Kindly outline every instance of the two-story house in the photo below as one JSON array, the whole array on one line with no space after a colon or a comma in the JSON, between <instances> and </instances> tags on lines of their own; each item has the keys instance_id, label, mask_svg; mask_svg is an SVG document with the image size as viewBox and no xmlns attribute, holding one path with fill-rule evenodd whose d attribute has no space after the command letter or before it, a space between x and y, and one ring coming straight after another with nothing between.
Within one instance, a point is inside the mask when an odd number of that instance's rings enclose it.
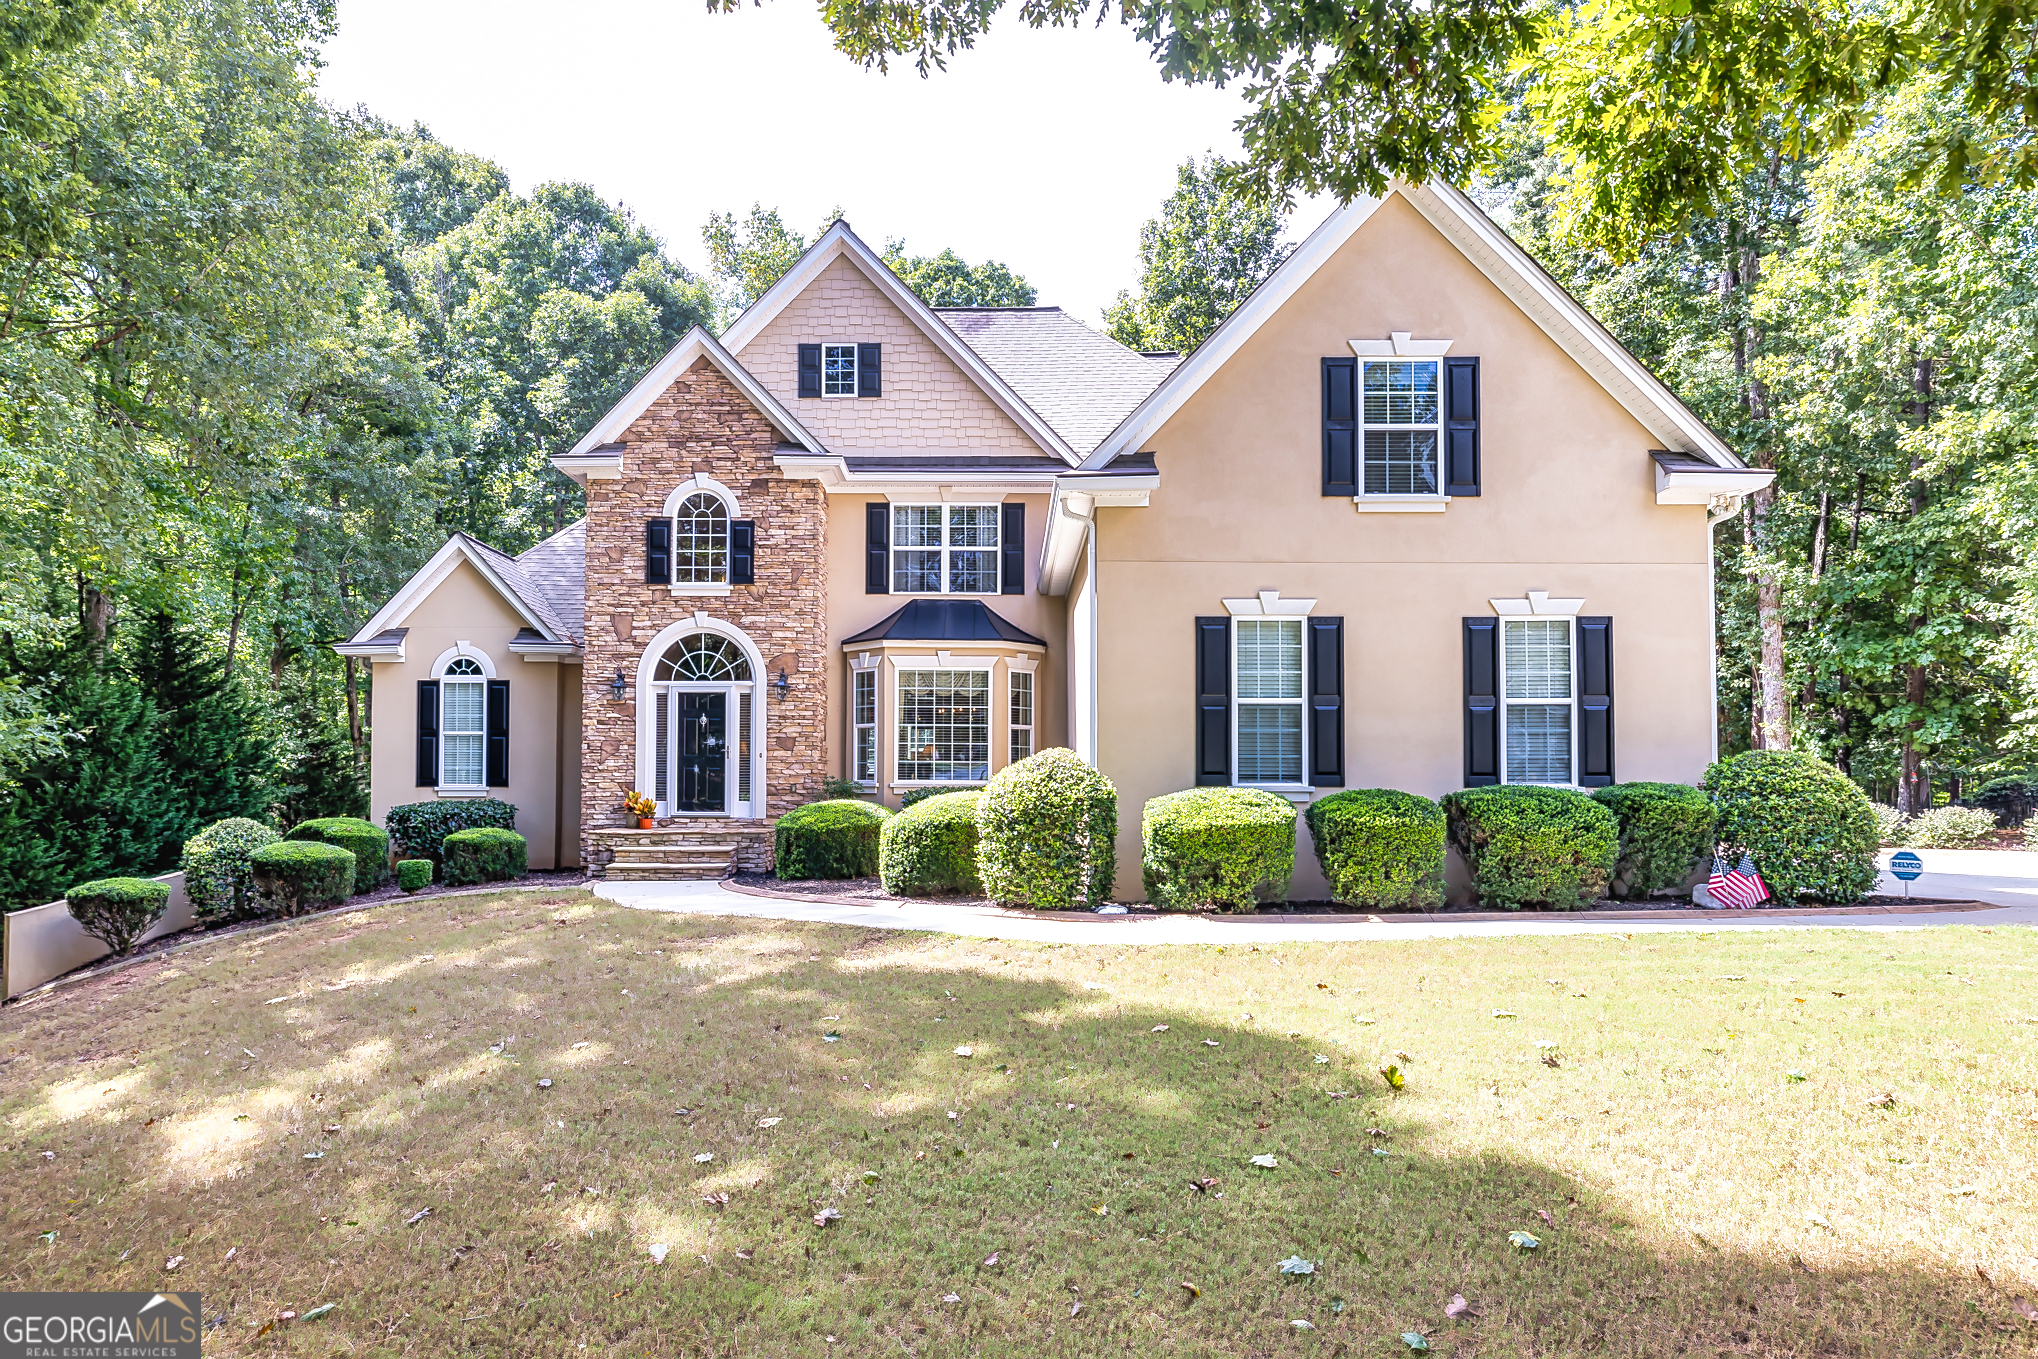
<instances>
[{"instance_id":1,"label":"two-story house","mask_svg":"<svg viewBox=\"0 0 2038 1359\"><path fill-rule=\"evenodd\" d=\"M1148 797L1197 784L1253 784L1302 802L1344 786L1393 787L1432 796L1469 784L1696 780L1715 751L1711 526L1772 474L1750 469L1468 199L1446 187L1400 187L1335 211L1203 345L1187 356L1132 353L1054 308L929 309L840 221L720 336L692 331L553 465L587 488L586 519L514 559L458 534L340 650L374 661L373 811L420 799L498 795L515 802L534 865L605 864L613 876L684 876L767 862L770 822L838 777L887 802L926 784L979 784L1012 759L1066 744L1111 776L1121 793L1121 864L1137 865L1139 808ZM659 831L637 832L621 804L635 790L658 802ZM1305 846L1293 893L1323 894Z\"/></svg>"}]
</instances>

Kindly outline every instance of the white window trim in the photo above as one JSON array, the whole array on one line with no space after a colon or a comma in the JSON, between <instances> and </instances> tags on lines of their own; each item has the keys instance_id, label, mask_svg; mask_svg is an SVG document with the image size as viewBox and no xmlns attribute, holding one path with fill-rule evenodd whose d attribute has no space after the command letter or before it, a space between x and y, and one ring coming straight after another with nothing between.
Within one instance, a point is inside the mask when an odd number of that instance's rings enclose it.
<instances>
[{"instance_id":1,"label":"white window trim","mask_svg":"<svg viewBox=\"0 0 2038 1359\"><path fill-rule=\"evenodd\" d=\"M1577 668L1577 638L1576 613L1583 600L1557 600L1550 603L1573 606L1568 610L1502 612L1499 641L1499 778L1502 785L1570 788L1585 791L1577 781L1579 754L1579 692ZM1569 767L1573 778L1567 781L1532 781L1517 783L1508 777L1507 730L1508 708L1515 706L1548 706L1560 701L1547 699L1509 699L1507 692L1508 686L1506 633L1509 623L1552 618L1568 618L1567 643L1569 651L1570 698L1563 703L1570 708L1569 735ZM1493 600L1497 613L1501 604L1520 605L1520 600ZM1532 599L1543 592L1531 592Z\"/></svg>"},{"instance_id":2,"label":"white window trim","mask_svg":"<svg viewBox=\"0 0 2038 1359\"><path fill-rule=\"evenodd\" d=\"M924 498L904 499L887 497L888 547L887 563L888 585L897 582L897 555L902 552L939 551L941 558L941 578L945 588L950 578L950 554L955 551L984 551L980 548L953 549L948 542L951 524L948 511L952 508L991 508L999 511L993 517L997 527L997 542L990 550L995 564L993 588L986 591L915 591L892 589L889 594L907 598L985 598L1002 593L1003 536L1002 496L995 499L972 497L966 498L932 500ZM940 507L942 542L940 548L902 547L896 544L896 511L901 508L917 508Z\"/></svg>"},{"instance_id":3,"label":"white window trim","mask_svg":"<svg viewBox=\"0 0 2038 1359\"><path fill-rule=\"evenodd\" d=\"M900 702L898 694L901 672L905 670L980 670L988 673L996 670L1000 657L956 657L945 651L933 655L889 656L891 672L889 684L883 687L892 697L889 727L891 734L889 745L893 753L893 766L896 770ZM994 675L987 679L986 689L987 709L987 771L984 782L997 771L990 735L996 728L996 688ZM913 780L894 778L886 786L893 791L932 787L975 787L979 781L971 779L947 780ZM880 731L888 724L881 723Z\"/></svg>"},{"instance_id":4,"label":"white window trim","mask_svg":"<svg viewBox=\"0 0 2038 1359\"><path fill-rule=\"evenodd\" d=\"M1436 435L1436 477L1442 485L1446 452L1442 358L1453 341L1413 341L1407 332L1392 332L1388 341L1349 341L1360 362L1354 375L1358 473L1361 489L1364 484L1366 460L1366 435L1369 429L1408 432L1432 429ZM1437 367L1437 419L1430 425L1369 425L1364 414L1364 378L1367 364L1398 360L1433 361ZM1353 498L1356 510L1371 513L1443 513L1452 498L1441 492L1426 494L1368 494L1363 489Z\"/></svg>"},{"instance_id":5,"label":"white window trim","mask_svg":"<svg viewBox=\"0 0 2038 1359\"><path fill-rule=\"evenodd\" d=\"M655 680L656 666L667 650L687 635L699 632L714 633L735 642L743 653L753 676L752 681L692 686L705 689L726 688L733 693L747 684L753 696L751 715L751 802L744 804L735 800L738 786L736 761L732 758L725 768L726 804L723 812L686 812L684 816L762 818L768 805L767 761L769 714L763 657L755 642L738 626L697 609L690 616L669 625L651 638L639 656L634 690L637 740L635 763L635 789L641 791L655 790L657 694L660 682ZM680 815L666 811L661 802L659 816ZM732 712L727 719L733 732L736 721Z\"/></svg>"},{"instance_id":6,"label":"white window trim","mask_svg":"<svg viewBox=\"0 0 2038 1359\"><path fill-rule=\"evenodd\" d=\"M854 399L860 394L860 369L857 342L823 341L821 345L821 395L823 400ZM849 355L850 391L831 393L827 391L828 373L828 350L847 348Z\"/></svg>"}]
</instances>

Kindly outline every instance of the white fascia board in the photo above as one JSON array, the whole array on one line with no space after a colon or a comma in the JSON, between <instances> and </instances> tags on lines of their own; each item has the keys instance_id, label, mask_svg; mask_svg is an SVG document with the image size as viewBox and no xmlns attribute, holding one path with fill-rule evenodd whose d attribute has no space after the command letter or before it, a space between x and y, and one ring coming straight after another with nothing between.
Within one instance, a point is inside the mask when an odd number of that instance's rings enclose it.
<instances>
[{"instance_id":1,"label":"white fascia board","mask_svg":"<svg viewBox=\"0 0 2038 1359\"><path fill-rule=\"evenodd\" d=\"M345 645L352 647L365 646L386 629L402 626L412 610L446 579L462 561L467 562L502 596L528 625L552 643L567 641L553 635L551 631L515 590L511 588L465 540L465 534L455 533Z\"/></svg>"},{"instance_id":2,"label":"white fascia board","mask_svg":"<svg viewBox=\"0 0 2038 1359\"><path fill-rule=\"evenodd\" d=\"M1365 223L1384 200L1366 196L1333 211L1266 280L1150 393L1082 463L1083 470L1099 470L1120 454L1138 451L1316 272Z\"/></svg>"},{"instance_id":3,"label":"white fascia board","mask_svg":"<svg viewBox=\"0 0 2038 1359\"><path fill-rule=\"evenodd\" d=\"M728 348L697 324L644 375L564 456L568 459L583 458L598 447L619 441L631 424L697 360L705 355L775 427L782 436L816 453L824 452L824 446L734 358ZM571 476L571 466L558 468Z\"/></svg>"},{"instance_id":4,"label":"white fascia board","mask_svg":"<svg viewBox=\"0 0 2038 1359\"><path fill-rule=\"evenodd\" d=\"M980 389L1044 449L1068 465L1077 465L1078 455L994 370L889 269L890 268L839 218L801 258L732 323L722 336L730 352L740 352L768 326L829 264L846 255L882 294L911 319L931 343L974 380Z\"/></svg>"},{"instance_id":5,"label":"white fascia board","mask_svg":"<svg viewBox=\"0 0 2038 1359\"><path fill-rule=\"evenodd\" d=\"M849 470L844 457L781 454L773 459L787 478L818 480L827 494L920 495L949 486L987 493L1034 495L1051 493L1057 482L1053 468L1029 475L1009 470L963 471L954 469L919 472L886 471L879 473L860 473Z\"/></svg>"},{"instance_id":6,"label":"white fascia board","mask_svg":"<svg viewBox=\"0 0 2038 1359\"><path fill-rule=\"evenodd\" d=\"M1743 466L1732 450L1546 271L1459 189L1444 183L1415 186L1397 182L1394 187L1560 347L1657 438L1676 450L1704 457L1722 468Z\"/></svg>"}]
</instances>

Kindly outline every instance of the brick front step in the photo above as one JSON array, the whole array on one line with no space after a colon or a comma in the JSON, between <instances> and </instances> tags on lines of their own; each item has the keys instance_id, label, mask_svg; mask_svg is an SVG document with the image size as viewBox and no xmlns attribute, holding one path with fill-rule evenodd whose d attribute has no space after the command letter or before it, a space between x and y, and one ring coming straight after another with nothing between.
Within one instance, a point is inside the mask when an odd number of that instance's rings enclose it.
<instances>
[{"instance_id":1,"label":"brick front step","mask_svg":"<svg viewBox=\"0 0 2038 1359\"><path fill-rule=\"evenodd\" d=\"M671 822L649 830L633 827L598 827L588 830L587 860L597 875L612 881L658 881L719 879L738 871L765 871L771 863L772 824L762 820L717 819L691 822Z\"/></svg>"}]
</instances>

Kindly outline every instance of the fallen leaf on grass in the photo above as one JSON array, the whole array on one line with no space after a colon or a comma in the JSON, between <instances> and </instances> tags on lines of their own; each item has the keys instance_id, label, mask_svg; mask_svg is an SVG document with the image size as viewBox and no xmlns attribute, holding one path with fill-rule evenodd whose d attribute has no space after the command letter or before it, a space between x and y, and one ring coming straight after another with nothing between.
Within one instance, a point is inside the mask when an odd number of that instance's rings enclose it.
<instances>
[{"instance_id":1,"label":"fallen leaf on grass","mask_svg":"<svg viewBox=\"0 0 2038 1359\"><path fill-rule=\"evenodd\" d=\"M326 1303L306 1311L299 1319L307 1322L315 1320L331 1312L337 1304Z\"/></svg>"},{"instance_id":2,"label":"fallen leaf on grass","mask_svg":"<svg viewBox=\"0 0 2038 1359\"><path fill-rule=\"evenodd\" d=\"M1538 1249L1541 1243L1539 1238L1525 1231L1516 1230L1509 1233L1508 1238L1509 1242L1519 1250L1530 1251Z\"/></svg>"},{"instance_id":3,"label":"fallen leaf on grass","mask_svg":"<svg viewBox=\"0 0 2038 1359\"><path fill-rule=\"evenodd\" d=\"M1187 1292L1191 1301L1200 1297L1201 1289L1189 1281L1180 1281L1177 1286Z\"/></svg>"},{"instance_id":4,"label":"fallen leaf on grass","mask_svg":"<svg viewBox=\"0 0 2038 1359\"><path fill-rule=\"evenodd\" d=\"M1250 1157L1250 1164L1254 1166L1269 1169L1277 1168L1279 1163L1276 1157L1270 1154L1261 1154Z\"/></svg>"},{"instance_id":5,"label":"fallen leaf on grass","mask_svg":"<svg viewBox=\"0 0 2038 1359\"><path fill-rule=\"evenodd\" d=\"M1418 1332L1403 1332L1400 1338L1410 1351L1425 1352L1429 1350L1430 1346L1426 1339Z\"/></svg>"},{"instance_id":6,"label":"fallen leaf on grass","mask_svg":"<svg viewBox=\"0 0 2038 1359\"><path fill-rule=\"evenodd\" d=\"M1455 1318L1470 1311L1471 1306L1462 1294L1454 1294L1451 1300L1445 1307L1444 1313L1447 1318Z\"/></svg>"},{"instance_id":7,"label":"fallen leaf on grass","mask_svg":"<svg viewBox=\"0 0 2038 1359\"><path fill-rule=\"evenodd\" d=\"M1279 1262L1278 1268L1283 1275L1305 1276L1314 1274L1316 1270L1316 1263L1297 1256L1291 1256Z\"/></svg>"}]
</instances>

